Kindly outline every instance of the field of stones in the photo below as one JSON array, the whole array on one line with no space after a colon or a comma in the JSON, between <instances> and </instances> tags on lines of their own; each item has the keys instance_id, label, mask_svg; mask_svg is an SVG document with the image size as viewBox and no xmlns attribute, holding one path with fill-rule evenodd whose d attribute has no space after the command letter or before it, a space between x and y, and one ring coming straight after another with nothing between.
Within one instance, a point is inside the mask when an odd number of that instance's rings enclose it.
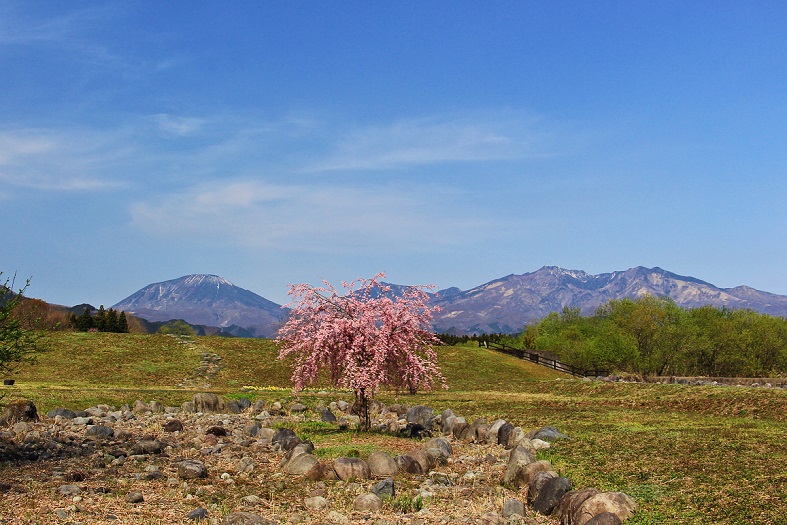
<instances>
[{"instance_id":1,"label":"field of stones","mask_svg":"<svg viewBox=\"0 0 787 525\"><path fill-rule=\"evenodd\" d=\"M63 337L45 359L18 376L15 386L2 387L0 404L11 410L0 426L0 523L26 524L155 523L296 523L313 524L480 523L583 524L624 522L630 525L666 523L779 524L787 512L787 477L782 466L787 458L787 397L783 389L591 381L570 379L482 348L441 347L440 359L450 390L408 395L381 391L370 432L358 432L352 394L327 385L295 395L290 390L287 364L277 361L270 341L199 338L186 342L167 337L90 334Z\"/></svg>"}]
</instances>

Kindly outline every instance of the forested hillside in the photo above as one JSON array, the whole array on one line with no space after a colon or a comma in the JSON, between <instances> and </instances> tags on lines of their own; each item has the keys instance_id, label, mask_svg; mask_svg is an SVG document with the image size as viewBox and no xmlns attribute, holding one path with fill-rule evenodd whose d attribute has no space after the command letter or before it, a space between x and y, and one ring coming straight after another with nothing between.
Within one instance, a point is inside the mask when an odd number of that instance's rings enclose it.
<instances>
[{"instance_id":1,"label":"forested hillside","mask_svg":"<svg viewBox=\"0 0 787 525\"><path fill-rule=\"evenodd\" d=\"M709 306L687 309L679 307L669 299L646 296L638 299L612 300L601 306L593 316L582 316L578 309L566 308L560 313L552 313L536 324L527 327L519 342L525 348L552 351L563 361L584 368L604 368L646 375L712 376L723 377L777 377L787 374L787 319L745 310L733 310Z\"/></svg>"}]
</instances>

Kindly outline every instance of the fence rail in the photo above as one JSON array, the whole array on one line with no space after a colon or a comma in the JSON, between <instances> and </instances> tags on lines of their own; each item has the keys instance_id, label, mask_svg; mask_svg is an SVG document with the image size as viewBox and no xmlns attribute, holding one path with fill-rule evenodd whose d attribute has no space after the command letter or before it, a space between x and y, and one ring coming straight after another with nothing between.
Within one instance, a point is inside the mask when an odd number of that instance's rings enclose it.
<instances>
[{"instance_id":1,"label":"fence rail","mask_svg":"<svg viewBox=\"0 0 787 525\"><path fill-rule=\"evenodd\" d=\"M581 377L601 377L609 375L609 370L599 369L587 369L576 367L542 355L536 352L531 352L526 350L513 347L500 343L479 341L479 345L529 361L533 363L567 373L574 376Z\"/></svg>"}]
</instances>

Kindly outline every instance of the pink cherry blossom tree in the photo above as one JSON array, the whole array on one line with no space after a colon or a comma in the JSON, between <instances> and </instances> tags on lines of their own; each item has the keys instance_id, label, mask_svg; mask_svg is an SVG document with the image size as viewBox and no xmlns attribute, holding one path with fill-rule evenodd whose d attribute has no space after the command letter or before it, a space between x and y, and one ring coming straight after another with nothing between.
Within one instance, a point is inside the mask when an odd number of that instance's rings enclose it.
<instances>
[{"instance_id":1,"label":"pink cherry blossom tree","mask_svg":"<svg viewBox=\"0 0 787 525\"><path fill-rule=\"evenodd\" d=\"M433 347L440 342L430 329L431 317L438 307L429 307L427 291L431 286L408 286L402 294L394 295L390 286L380 282L386 274L380 273L370 279L357 279L351 282L342 282L343 294L324 279L322 288L306 284L291 285L289 294L293 299L289 306L293 308L288 320L278 332L279 358L294 357L293 381L296 391L314 382L324 368L328 370L333 384L353 390L359 407L362 428L369 429L369 405L382 385L414 392L419 389L430 389L438 382L445 388L445 380L437 364L437 357Z\"/></svg>"}]
</instances>

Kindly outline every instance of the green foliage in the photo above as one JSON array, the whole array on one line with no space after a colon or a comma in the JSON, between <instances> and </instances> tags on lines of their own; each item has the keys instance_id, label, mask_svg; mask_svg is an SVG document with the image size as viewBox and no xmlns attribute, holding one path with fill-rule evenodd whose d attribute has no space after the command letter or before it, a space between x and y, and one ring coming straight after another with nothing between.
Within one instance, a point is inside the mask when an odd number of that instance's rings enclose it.
<instances>
[{"instance_id":1,"label":"green foliage","mask_svg":"<svg viewBox=\"0 0 787 525\"><path fill-rule=\"evenodd\" d=\"M35 330L23 327L18 319L14 314L22 299L23 293L29 285L29 279L17 293L13 291L13 280L7 279L0 287L0 374L8 374L12 372L23 363L30 363L34 361L36 354L39 350L40 334Z\"/></svg>"},{"instance_id":2,"label":"green foliage","mask_svg":"<svg viewBox=\"0 0 787 525\"><path fill-rule=\"evenodd\" d=\"M710 376L723 377L754 377L779 376L787 373L787 320L747 310L732 310L707 306L685 310L669 299L645 296L635 300L629 299L612 300L599 308L594 316L582 317L577 309L566 308L560 313L552 313L537 324L528 327L520 338L525 347L554 352L561 361L583 368L604 368L644 375Z\"/></svg>"},{"instance_id":3,"label":"green foliage","mask_svg":"<svg viewBox=\"0 0 787 525\"><path fill-rule=\"evenodd\" d=\"M189 324L182 320L173 320L160 327L157 333L162 334L190 336L194 336L195 334L194 330Z\"/></svg>"},{"instance_id":4,"label":"green foliage","mask_svg":"<svg viewBox=\"0 0 787 525\"><path fill-rule=\"evenodd\" d=\"M425 503L423 498L420 494L414 497L409 495L402 495L391 501L391 506L394 511L403 514L411 514L419 511L423 509Z\"/></svg>"}]
</instances>

